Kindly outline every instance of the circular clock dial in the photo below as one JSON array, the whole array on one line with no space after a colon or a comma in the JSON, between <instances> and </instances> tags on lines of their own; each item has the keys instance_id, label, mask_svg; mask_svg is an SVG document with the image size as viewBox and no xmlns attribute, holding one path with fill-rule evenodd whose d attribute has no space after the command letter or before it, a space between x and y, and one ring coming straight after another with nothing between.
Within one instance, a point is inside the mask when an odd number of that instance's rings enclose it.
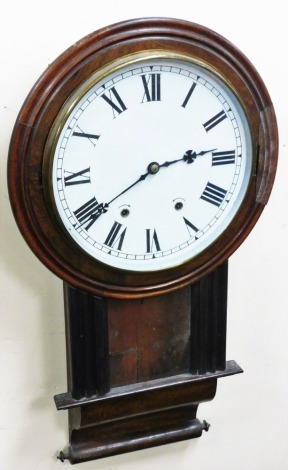
<instances>
[{"instance_id":1,"label":"circular clock dial","mask_svg":"<svg viewBox=\"0 0 288 470\"><path fill-rule=\"evenodd\" d=\"M97 260L110 266L131 271L153 271L174 267L198 255L213 243L229 225L239 209L247 189L251 172L252 160L251 138L248 124L240 103L230 86L205 67L183 57L169 57L166 53L165 57L155 55L148 58L135 57L99 72L71 97L54 127L49 143L52 178L52 193L57 215L69 235L80 248Z\"/></svg>"}]
</instances>

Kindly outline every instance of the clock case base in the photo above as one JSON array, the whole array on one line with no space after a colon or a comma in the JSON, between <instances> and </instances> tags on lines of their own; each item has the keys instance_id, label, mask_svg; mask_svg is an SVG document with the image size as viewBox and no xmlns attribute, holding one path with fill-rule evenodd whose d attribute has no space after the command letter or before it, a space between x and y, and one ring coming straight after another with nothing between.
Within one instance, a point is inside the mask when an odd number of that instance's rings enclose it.
<instances>
[{"instance_id":1,"label":"clock case base","mask_svg":"<svg viewBox=\"0 0 288 470\"><path fill-rule=\"evenodd\" d=\"M69 410L69 446L67 452L61 452L59 459L69 459L72 464L202 436L203 429L208 430L208 424L196 418L198 404L214 399L218 378L243 372L241 368L233 361L226 362L226 331L228 263L226 262L204 278L185 289L150 299L126 301L100 298L74 288L64 283L67 350L68 393L56 395L55 402L58 410Z\"/></svg>"},{"instance_id":2,"label":"clock case base","mask_svg":"<svg viewBox=\"0 0 288 470\"><path fill-rule=\"evenodd\" d=\"M70 426L70 445L67 452L62 452L59 458L68 459L73 464L166 444L198 437L202 435L203 430L208 431L210 425L205 421L201 422L196 416L199 404L213 399L216 393L217 379L226 376L241 373L242 369L233 361L227 361L225 370L217 373L210 373L200 376L194 376L187 374L170 379L158 380L131 386L117 388L103 397L92 397L88 399L77 400L73 399L71 393L56 395L55 400L58 411L68 409Z\"/></svg>"}]
</instances>

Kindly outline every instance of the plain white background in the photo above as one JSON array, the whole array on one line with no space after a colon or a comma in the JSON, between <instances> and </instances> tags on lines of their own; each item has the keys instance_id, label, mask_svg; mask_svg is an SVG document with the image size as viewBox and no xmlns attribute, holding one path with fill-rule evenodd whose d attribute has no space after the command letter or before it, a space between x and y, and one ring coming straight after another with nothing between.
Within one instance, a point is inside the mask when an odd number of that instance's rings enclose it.
<instances>
[{"instance_id":1,"label":"plain white background","mask_svg":"<svg viewBox=\"0 0 288 470\"><path fill-rule=\"evenodd\" d=\"M218 380L217 396L212 402L199 406L198 416L212 424L209 432L198 439L78 465L78 469L112 470L187 469L198 468L206 470L287 470L288 414L287 402L288 378L287 370L288 350L287 332L288 292L288 231L287 192L288 170L287 155L288 101L287 30L285 2L277 0L271 3L247 0L236 3L227 0L183 1L172 2L151 0L140 2L129 0L104 2L67 0L44 2L11 0L2 7L0 31L1 45L0 99L1 211L1 243L0 300L1 304L0 463L0 470L46 470L68 468L71 464L58 462L55 455L67 444L67 412L57 412L52 395L66 391L64 320L61 281L40 264L21 238L11 212L6 185L6 164L9 141L17 114L27 94L41 73L61 52L88 33L120 20L145 16L164 16L181 18L205 25L226 37L245 53L259 71L271 95L278 119L280 143L278 174L270 201L255 229L230 261L227 359L235 359L244 370L244 374Z\"/></svg>"}]
</instances>

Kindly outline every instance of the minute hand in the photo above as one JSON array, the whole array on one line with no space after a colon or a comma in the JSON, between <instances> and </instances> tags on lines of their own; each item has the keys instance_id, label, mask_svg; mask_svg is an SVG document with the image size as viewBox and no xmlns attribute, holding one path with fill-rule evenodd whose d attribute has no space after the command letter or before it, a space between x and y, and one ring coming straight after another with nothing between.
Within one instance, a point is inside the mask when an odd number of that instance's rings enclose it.
<instances>
[{"instance_id":1,"label":"minute hand","mask_svg":"<svg viewBox=\"0 0 288 470\"><path fill-rule=\"evenodd\" d=\"M109 205L114 201L125 193L133 187L142 181L144 181L149 174L151 174L151 172L149 170L148 172L140 176L135 182L125 189L111 200L109 201L108 205Z\"/></svg>"}]
</instances>

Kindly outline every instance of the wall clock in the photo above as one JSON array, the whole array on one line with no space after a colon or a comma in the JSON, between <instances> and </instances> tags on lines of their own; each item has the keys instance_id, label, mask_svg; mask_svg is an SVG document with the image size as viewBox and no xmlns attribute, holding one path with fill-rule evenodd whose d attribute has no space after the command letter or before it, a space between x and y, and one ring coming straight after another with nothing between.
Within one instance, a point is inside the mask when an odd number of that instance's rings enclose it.
<instances>
[{"instance_id":1,"label":"wall clock","mask_svg":"<svg viewBox=\"0 0 288 470\"><path fill-rule=\"evenodd\" d=\"M261 78L246 57L224 38L202 26L179 20L151 18L122 22L91 34L63 53L47 70L32 89L19 114L11 141L8 174L11 202L17 223L28 244L43 263L64 281L64 291L68 354L68 392L55 397L57 409L69 409L70 431L70 450L60 455L73 463L201 435L206 426L196 418L197 405L215 396L217 378L241 372L239 365L225 358L227 286L227 260L250 233L268 200L274 180L277 158L277 128L273 105Z\"/></svg>"}]
</instances>

